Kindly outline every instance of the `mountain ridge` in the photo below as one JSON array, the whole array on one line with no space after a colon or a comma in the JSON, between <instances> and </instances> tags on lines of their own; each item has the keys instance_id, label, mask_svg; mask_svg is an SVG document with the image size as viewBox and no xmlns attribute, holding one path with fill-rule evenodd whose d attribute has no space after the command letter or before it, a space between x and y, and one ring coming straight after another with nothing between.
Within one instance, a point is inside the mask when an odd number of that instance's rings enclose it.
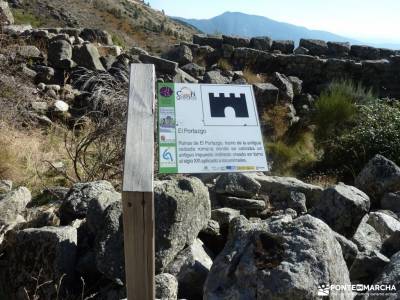
<instances>
[{"instance_id":1,"label":"mountain ridge","mask_svg":"<svg viewBox=\"0 0 400 300\"><path fill-rule=\"evenodd\" d=\"M205 33L210 34L220 33L221 34L241 36L245 37L268 36L276 40L294 40L298 45L300 38L313 39L317 39L336 42L349 42L352 44L359 44L370 45L376 47L386 47L394 49L400 49L400 44L395 44L363 42L356 39L321 30L312 30L305 27L283 22L277 21L267 17L237 12L231 12L227 12L209 19L187 19L179 17L171 17L174 19L184 22L193 26Z\"/></svg>"}]
</instances>

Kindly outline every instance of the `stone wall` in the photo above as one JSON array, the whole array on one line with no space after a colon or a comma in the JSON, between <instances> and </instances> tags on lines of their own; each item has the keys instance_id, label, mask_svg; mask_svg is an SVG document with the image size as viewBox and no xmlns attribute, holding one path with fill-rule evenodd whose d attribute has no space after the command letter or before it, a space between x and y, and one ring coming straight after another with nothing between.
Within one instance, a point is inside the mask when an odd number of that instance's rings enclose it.
<instances>
[{"instance_id":1,"label":"stone wall","mask_svg":"<svg viewBox=\"0 0 400 300\"><path fill-rule=\"evenodd\" d=\"M246 66L250 66L255 72L271 74L277 72L290 76L296 76L303 79L305 90L312 93L318 93L323 86L334 79L351 79L355 81L361 81L365 86L372 87L381 97L400 98L400 51L381 49L365 46L350 45L346 43L337 43L312 40L300 40L300 46L303 54L295 54L299 48L294 50L290 41L278 41L281 51L273 50L273 42L268 38L255 38L248 40L242 38L212 37L201 36L197 35L193 38L194 43L198 43L200 47L213 46L215 51L209 51L206 58L208 63L215 63L221 58L227 59L236 69L241 70Z\"/></svg>"}]
</instances>

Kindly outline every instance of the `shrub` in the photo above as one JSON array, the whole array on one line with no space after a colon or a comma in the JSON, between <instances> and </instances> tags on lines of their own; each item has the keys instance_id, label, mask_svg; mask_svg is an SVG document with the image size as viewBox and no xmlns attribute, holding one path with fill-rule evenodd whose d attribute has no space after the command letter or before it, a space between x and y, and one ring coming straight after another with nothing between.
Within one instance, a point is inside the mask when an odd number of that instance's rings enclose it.
<instances>
[{"instance_id":1,"label":"shrub","mask_svg":"<svg viewBox=\"0 0 400 300\"><path fill-rule=\"evenodd\" d=\"M316 132L318 140L322 141L338 134L342 130L347 127L357 113L357 106L370 104L375 102L375 97L370 89L366 89L360 84L356 84L349 80L333 81L326 90L322 92L315 104L315 109L313 117L313 122L317 127L317 132Z\"/></svg>"},{"instance_id":2,"label":"shrub","mask_svg":"<svg viewBox=\"0 0 400 300\"><path fill-rule=\"evenodd\" d=\"M400 106L391 106L384 103L380 102L370 105L366 105L360 107L354 121L353 126L347 129L339 135L326 144L324 158L322 163L327 167L331 169L338 169L345 175L356 175L367 162L376 154L381 154L400 165Z\"/></svg>"}]
</instances>

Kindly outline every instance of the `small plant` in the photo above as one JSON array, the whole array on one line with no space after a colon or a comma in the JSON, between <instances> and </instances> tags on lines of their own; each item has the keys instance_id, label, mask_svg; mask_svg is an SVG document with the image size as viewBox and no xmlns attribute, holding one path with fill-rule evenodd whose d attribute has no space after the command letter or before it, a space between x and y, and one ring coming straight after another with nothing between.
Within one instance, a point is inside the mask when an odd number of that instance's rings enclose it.
<instances>
[{"instance_id":1,"label":"small plant","mask_svg":"<svg viewBox=\"0 0 400 300\"><path fill-rule=\"evenodd\" d=\"M221 58L217 63L219 69L223 71L229 71L233 70L233 66L231 65L227 59Z\"/></svg>"},{"instance_id":2,"label":"small plant","mask_svg":"<svg viewBox=\"0 0 400 300\"><path fill-rule=\"evenodd\" d=\"M265 82L265 78L264 78L260 75L259 74L255 74L249 67L246 67L243 71L243 76L246 80L248 83L252 84Z\"/></svg>"}]
</instances>

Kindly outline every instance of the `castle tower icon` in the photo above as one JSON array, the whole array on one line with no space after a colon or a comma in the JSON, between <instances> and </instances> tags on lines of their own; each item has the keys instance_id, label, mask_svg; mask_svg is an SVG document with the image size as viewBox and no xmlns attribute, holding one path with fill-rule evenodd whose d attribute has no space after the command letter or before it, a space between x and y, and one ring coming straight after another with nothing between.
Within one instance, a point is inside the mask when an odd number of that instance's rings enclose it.
<instances>
[{"instance_id":1,"label":"castle tower icon","mask_svg":"<svg viewBox=\"0 0 400 300\"><path fill-rule=\"evenodd\" d=\"M211 117L214 118L222 118L226 117L225 113L225 109L228 107L232 108L235 112L236 118L248 118L249 114L247 106L245 94L241 93L239 97L236 97L234 93L229 93L229 97L225 97L225 93L219 93L219 97L215 97L213 93L209 93L209 98Z\"/></svg>"}]
</instances>

